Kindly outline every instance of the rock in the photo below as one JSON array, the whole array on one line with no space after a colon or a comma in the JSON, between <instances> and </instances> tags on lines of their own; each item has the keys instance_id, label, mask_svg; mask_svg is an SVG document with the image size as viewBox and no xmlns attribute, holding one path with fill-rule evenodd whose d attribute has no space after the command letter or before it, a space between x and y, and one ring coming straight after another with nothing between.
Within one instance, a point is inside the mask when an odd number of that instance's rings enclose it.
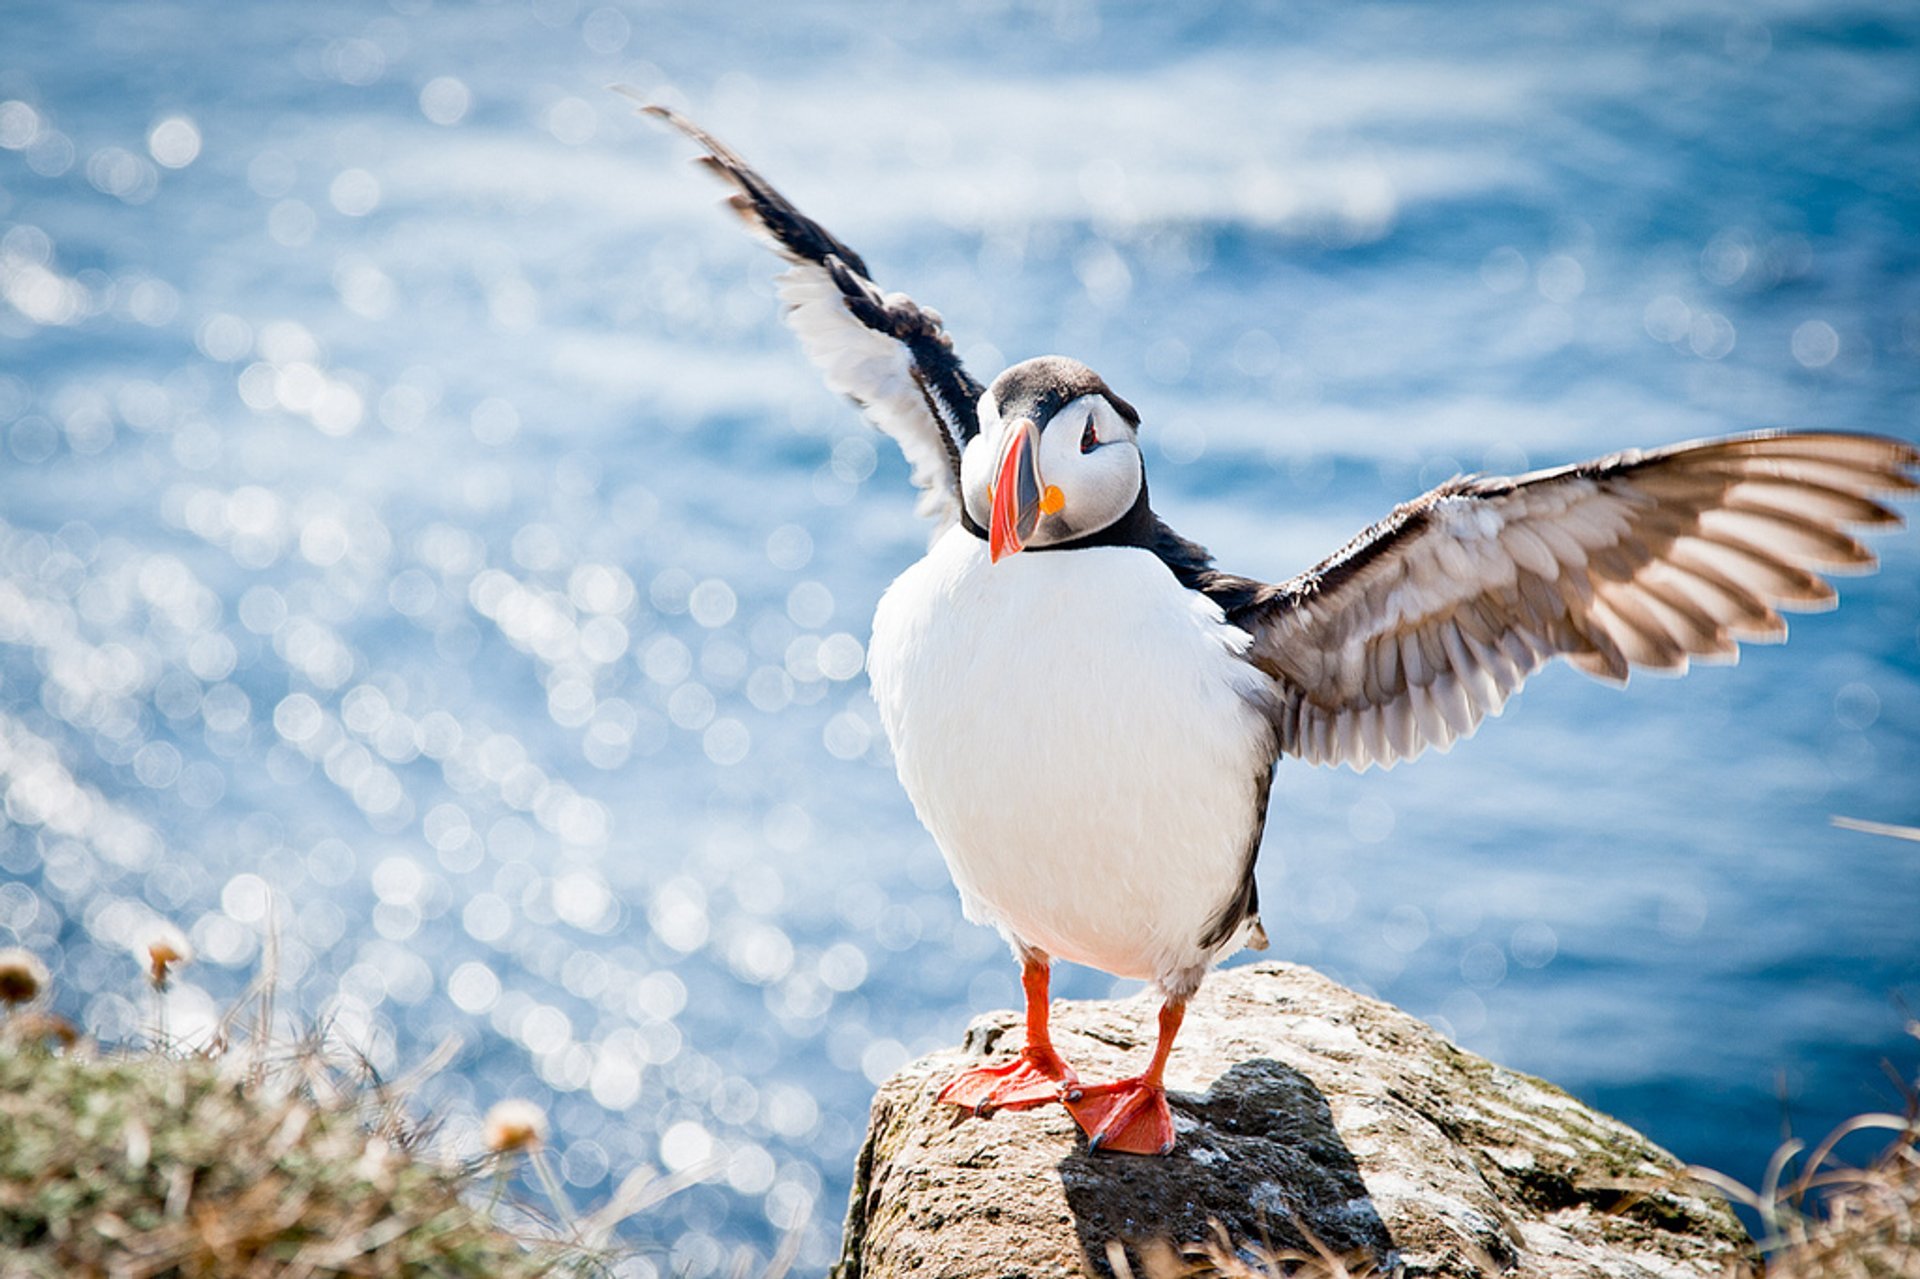
<instances>
[{"instance_id":1,"label":"rock","mask_svg":"<svg viewBox=\"0 0 1920 1279\"><path fill-rule=\"evenodd\" d=\"M1678 1161L1633 1130L1584 1106L1558 1089L1460 1050L1422 1022L1296 965L1267 963L1215 974L1191 1004L1167 1074L1179 1145L1167 1158L1093 1154L1061 1105L977 1118L933 1101L941 1084L970 1062L1020 1046L1019 1015L1003 1011L975 1020L962 1050L937 1053L908 1065L879 1089L856 1174L837 1279L1110 1276L1109 1247L1120 1242L1137 1272L1161 1241L1182 1248L1226 1236L1242 1258L1325 1249L1359 1268L1416 1276L1721 1276L1751 1261L1751 1242L1723 1202L1686 1182ZM1056 1003L1055 1042L1085 1080L1098 1081L1138 1073L1150 1049L1155 1005L1145 997L1123 1002Z\"/></svg>"}]
</instances>

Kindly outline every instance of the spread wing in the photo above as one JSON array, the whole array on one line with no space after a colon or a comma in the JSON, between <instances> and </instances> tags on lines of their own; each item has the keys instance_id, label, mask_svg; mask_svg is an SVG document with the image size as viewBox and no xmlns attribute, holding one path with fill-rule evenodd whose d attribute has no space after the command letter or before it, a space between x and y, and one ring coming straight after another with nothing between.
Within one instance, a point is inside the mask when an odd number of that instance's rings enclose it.
<instances>
[{"instance_id":1,"label":"spread wing","mask_svg":"<svg viewBox=\"0 0 1920 1279\"><path fill-rule=\"evenodd\" d=\"M1787 631L1779 611L1830 608L1836 592L1818 573L1867 570L1875 557L1845 529L1901 522L1877 497L1920 492L1920 450L1894 439L1843 434L1761 433L1609 457L1514 478L1459 478L1399 507L1323 563L1286 583L1236 591L1228 615L1255 637L1249 657L1276 679L1282 697L1277 719L1282 750L1317 764L1390 765L1469 735L1548 660L1561 655L1590 675L1623 684L1634 667L1679 674L1693 661L1735 661L1738 642L1780 641Z\"/></svg>"},{"instance_id":2,"label":"spread wing","mask_svg":"<svg viewBox=\"0 0 1920 1279\"><path fill-rule=\"evenodd\" d=\"M777 281L787 321L830 388L853 399L873 425L895 439L911 465L913 482L924 491L918 509L944 527L958 518L960 459L966 444L978 431L976 405L984 389L962 366L936 312L899 293L881 294L861 257L800 211L724 144L669 108L642 103L643 111L672 125L707 151L698 161L735 188L727 203L792 266Z\"/></svg>"}]
</instances>

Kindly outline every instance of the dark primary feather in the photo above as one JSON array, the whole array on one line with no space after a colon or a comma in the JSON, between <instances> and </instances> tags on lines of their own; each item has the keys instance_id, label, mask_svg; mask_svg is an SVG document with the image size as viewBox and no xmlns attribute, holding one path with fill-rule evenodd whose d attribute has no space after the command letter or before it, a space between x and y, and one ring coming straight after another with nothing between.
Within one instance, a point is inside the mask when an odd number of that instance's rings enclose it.
<instances>
[{"instance_id":1,"label":"dark primary feather","mask_svg":"<svg viewBox=\"0 0 1920 1279\"><path fill-rule=\"evenodd\" d=\"M823 264L828 257L837 257L860 277L870 278L870 271L862 258L819 224L802 213L737 154L694 122L666 107L641 101L641 112L664 121L706 149L708 153L697 161L739 190L728 202L740 215L775 240L791 260Z\"/></svg>"},{"instance_id":2,"label":"dark primary feather","mask_svg":"<svg viewBox=\"0 0 1920 1279\"><path fill-rule=\"evenodd\" d=\"M938 518L941 528L959 517L960 458L967 442L978 433L977 405L983 389L958 360L938 313L899 293L884 294L874 285L864 259L796 207L726 145L669 108L642 102L641 110L673 126L707 151L698 161L736 189L727 202L755 232L763 236L792 266L780 281L788 321L831 388L852 398L875 426L895 438L913 466L914 482L926 490L921 510Z\"/></svg>"},{"instance_id":3,"label":"dark primary feather","mask_svg":"<svg viewBox=\"0 0 1920 1279\"><path fill-rule=\"evenodd\" d=\"M1820 572L1865 571L1875 559L1845 528L1899 523L1898 516L1875 498L1920 492L1920 450L1898 440L1862 435L1768 432L1617 455L1518 478L1457 478L1402 506L1317 566L1283 584L1265 585L1212 570L1204 552L1168 531L1162 557L1182 580L1213 597L1255 639L1249 658L1275 678L1282 698L1276 722L1281 750L1316 763L1388 766L1470 734L1549 659L1563 656L1589 675L1623 683L1634 666L1680 674L1692 659L1734 661L1739 641L1778 641L1787 629L1778 612L1830 606L1835 594Z\"/></svg>"}]
</instances>

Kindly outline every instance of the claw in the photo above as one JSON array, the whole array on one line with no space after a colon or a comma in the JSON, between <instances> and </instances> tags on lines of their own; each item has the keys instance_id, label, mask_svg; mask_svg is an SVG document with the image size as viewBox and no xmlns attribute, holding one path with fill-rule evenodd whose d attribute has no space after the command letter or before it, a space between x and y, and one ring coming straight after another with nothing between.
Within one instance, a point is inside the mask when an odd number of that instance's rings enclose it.
<instances>
[{"instance_id":1,"label":"claw","mask_svg":"<svg viewBox=\"0 0 1920 1279\"><path fill-rule=\"evenodd\" d=\"M1069 1111L1088 1138L1089 1152L1107 1151L1144 1155L1166 1155L1175 1146L1175 1134L1164 1088L1141 1077L1106 1084L1092 1085L1077 1090L1079 1097L1067 1101Z\"/></svg>"}]
</instances>

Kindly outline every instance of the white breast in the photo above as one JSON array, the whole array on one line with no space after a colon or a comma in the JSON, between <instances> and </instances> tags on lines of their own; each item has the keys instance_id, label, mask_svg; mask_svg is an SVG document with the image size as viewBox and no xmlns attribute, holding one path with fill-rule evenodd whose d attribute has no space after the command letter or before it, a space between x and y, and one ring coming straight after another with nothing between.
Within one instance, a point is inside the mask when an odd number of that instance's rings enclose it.
<instances>
[{"instance_id":1,"label":"white breast","mask_svg":"<svg viewBox=\"0 0 1920 1279\"><path fill-rule=\"evenodd\" d=\"M1272 759L1271 730L1258 704L1268 695L1267 678L1240 658L1250 641L1209 599L1185 589L1151 552L1119 547L1017 554L992 565L984 542L956 526L887 590L876 613L869 665L875 694L906 791L946 858L969 917L1059 957L1124 976L1188 986L1218 954L1241 943L1202 947L1200 938L1238 888L1255 822L1259 788Z\"/></svg>"}]
</instances>

